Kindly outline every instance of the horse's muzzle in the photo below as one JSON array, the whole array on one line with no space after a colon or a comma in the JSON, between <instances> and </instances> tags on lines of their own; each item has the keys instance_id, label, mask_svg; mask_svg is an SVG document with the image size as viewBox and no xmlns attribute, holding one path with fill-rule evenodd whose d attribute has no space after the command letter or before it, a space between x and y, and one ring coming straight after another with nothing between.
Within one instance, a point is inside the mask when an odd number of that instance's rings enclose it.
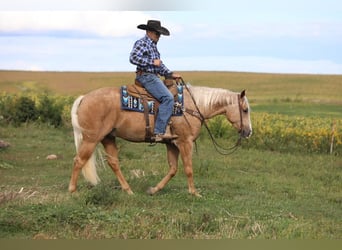
<instances>
[{"instance_id":1,"label":"horse's muzzle","mask_svg":"<svg viewBox=\"0 0 342 250\"><path fill-rule=\"evenodd\" d=\"M246 130L242 129L241 131L240 129L240 135L242 138L246 138L246 139L250 137L252 134L252 130Z\"/></svg>"}]
</instances>

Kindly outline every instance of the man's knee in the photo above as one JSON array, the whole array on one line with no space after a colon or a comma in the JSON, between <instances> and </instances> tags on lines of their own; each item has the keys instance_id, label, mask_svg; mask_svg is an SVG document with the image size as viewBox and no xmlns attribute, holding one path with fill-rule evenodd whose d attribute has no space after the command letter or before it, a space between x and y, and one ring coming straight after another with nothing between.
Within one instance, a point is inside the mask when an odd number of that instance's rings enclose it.
<instances>
[{"instance_id":1,"label":"man's knee","mask_svg":"<svg viewBox=\"0 0 342 250\"><path fill-rule=\"evenodd\" d=\"M174 102L174 98L172 94L170 93L169 93L163 97L162 100L163 103L172 104L172 106Z\"/></svg>"}]
</instances>

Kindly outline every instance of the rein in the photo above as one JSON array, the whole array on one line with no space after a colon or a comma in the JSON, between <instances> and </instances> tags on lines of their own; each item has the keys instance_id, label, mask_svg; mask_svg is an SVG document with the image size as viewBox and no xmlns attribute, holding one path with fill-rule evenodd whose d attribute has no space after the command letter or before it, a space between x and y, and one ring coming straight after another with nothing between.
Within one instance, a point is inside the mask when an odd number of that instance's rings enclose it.
<instances>
[{"instance_id":1,"label":"rein","mask_svg":"<svg viewBox=\"0 0 342 250\"><path fill-rule=\"evenodd\" d=\"M235 152L240 144L241 146L241 139L242 141L241 133L236 143L232 146L228 148L225 148L219 145L209 128L204 117L200 111L196 102L190 90L183 80L183 78L180 78L182 86L183 84L190 95L190 96L195 106L196 110L187 110L185 107L183 111L188 113L189 114L198 118L204 125L210 137L215 149L219 154L224 155L229 155ZM241 132L243 126L242 123L242 114L240 102L241 98L239 94L238 96L240 119L240 128L239 132Z\"/></svg>"}]
</instances>

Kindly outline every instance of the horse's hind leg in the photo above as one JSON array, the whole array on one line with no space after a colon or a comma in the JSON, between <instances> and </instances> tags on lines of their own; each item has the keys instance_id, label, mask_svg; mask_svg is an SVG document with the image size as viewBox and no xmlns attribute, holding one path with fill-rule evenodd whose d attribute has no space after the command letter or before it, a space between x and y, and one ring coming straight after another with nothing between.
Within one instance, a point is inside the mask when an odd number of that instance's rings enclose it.
<instances>
[{"instance_id":1,"label":"horse's hind leg","mask_svg":"<svg viewBox=\"0 0 342 250\"><path fill-rule=\"evenodd\" d=\"M107 137L102 140L102 143L104 147L107 154L108 155L106 155L109 166L110 166L117 177L120 184L123 190L124 190L129 194L133 194L133 193L129 185L123 175L120 169L118 157L118 150L115 142L115 138L111 137Z\"/></svg>"},{"instance_id":2,"label":"horse's hind leg","mask_svg":"<svg viewBox=\"0 0 342 250\"><path fill-rule=\"evenodd\" d=\"M74 159L74 161L72 173L69 185L69 191L72 192L76 191L78 177L80 172L83 167L88 161L92 155L95 149L96 145L96 143L83 141L79 149L77 154Z\"/></svg>"},{"instance_id":3,"label":"horse's hind leg","mask_svg":"<svg viewBox=\"0 0 342 250\"><path fill-rule=\"evenodd\" d=\"M170 169L169 170L168 174L154 187L150 187L147 191L148 194L152 195L159 191L160 190L165 187L165 186L171 179L176 174L178 166L178 162L179 152L178 148L174 145L172 144L166 144L167 148L167 156Z\"/></svg>"}]
</instances>

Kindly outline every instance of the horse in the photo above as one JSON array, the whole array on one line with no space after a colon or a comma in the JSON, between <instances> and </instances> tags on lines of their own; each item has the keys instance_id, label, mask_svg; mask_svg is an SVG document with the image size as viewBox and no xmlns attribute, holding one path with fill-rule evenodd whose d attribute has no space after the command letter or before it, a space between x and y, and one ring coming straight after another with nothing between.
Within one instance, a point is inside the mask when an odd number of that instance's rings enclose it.
<instances>
[{"instance_id":1,"label":"horse","mask_svg":"<svg viewBox=\"0 0 342 250\"><path fill-rule=\"evenodd\" d=\"M98 184L99 180L96 170L95 151L97 144L102 143L105 151L107 162L116 176L123 190L130 194L134 194L120 169L118 157L118 149L115 139L120 138L132 142L145 142L145 118L143 113L123 110L120 101L120 87L104 87L92 91L83 96L79 96L72 104L71 115L75 144L77 153L74 159L73 168L69 185L69 193L76 191L78 177L81 170L85 179L93 185ZM187 178L188 192L195 196L201 196L195 187L193 177L192 154L194 143L198 137L202 126L207 120L219 115L224 115L231 124L238 132L241 138L248 138L252 133L252 127L250 117L250 109L245 89L241 93L219 88L185 85L183 114L179 116L171 116L171 132L178 136L175 140L162 143L166 145L169 170L165 177L155 186L148 189L146 193L153 195L162 189L176 174L178 167L178 159L180 154ZM149 122L153 128L154 122L154 116L149 114Z\"/></svg>"}]
</instances>

